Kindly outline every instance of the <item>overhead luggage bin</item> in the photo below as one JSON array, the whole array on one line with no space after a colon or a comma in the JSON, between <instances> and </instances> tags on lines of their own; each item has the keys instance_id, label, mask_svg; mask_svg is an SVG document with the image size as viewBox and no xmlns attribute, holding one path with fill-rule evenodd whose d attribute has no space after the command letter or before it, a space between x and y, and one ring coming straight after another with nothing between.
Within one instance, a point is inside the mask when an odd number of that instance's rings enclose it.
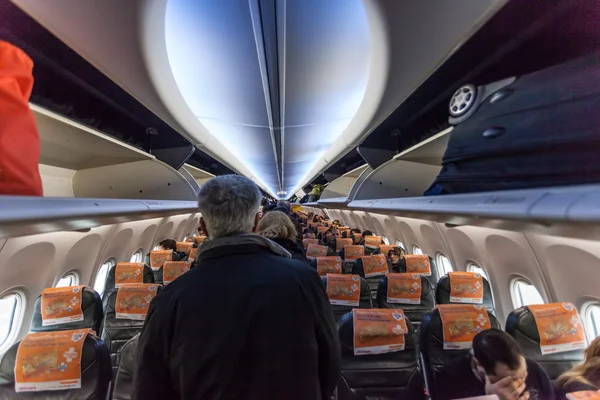
<instances>
[{"instance_id":1,"label":"overhead luggage bin","mask_svg":"<svg viewBox=\"0 0 600 400\"><path fill-rule=\"evenodd\" d=\"M89 127L59 115L35 104L30 104L40 135L40 170L45 197L112 198L167 200L195 200L200 186L199 182L193 176L185 176L166 164L160 161L153 155ZM207 176L210 174L195 168L195 175Z\"/></svg>"},{"instance_id":2,"label":"overhead luggage bin","mask_svg":"<svg viewBox=\"0 0 600 400\"><path fill-rule=\"evenodd\" d=\"M337 205L344 205L350 201L351 201L353 194L360 185L373 170L369 165L366 164L345 174L331 182L325 189L317 203L328 206Z\"/></svg>"}]
</instances>

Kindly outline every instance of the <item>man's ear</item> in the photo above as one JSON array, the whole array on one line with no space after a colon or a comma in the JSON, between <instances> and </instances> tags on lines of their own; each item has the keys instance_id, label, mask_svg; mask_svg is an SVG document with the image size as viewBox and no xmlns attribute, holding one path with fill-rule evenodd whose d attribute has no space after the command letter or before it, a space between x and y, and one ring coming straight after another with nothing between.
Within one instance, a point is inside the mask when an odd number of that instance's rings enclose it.
<instances>
[{"instance_id":1,"label":"man's ear","mask_svg":"<svg viewBox=\"0 0 600 400\"><path fill-rule=\"evenodd\" d=\"M210 237L210 233L208 231L204 220L202 216L200 219L200 225L204 233L209 237Z\"/></svg>"},{"instance_id":2,"label":"man's ear","mask_svg":"<svg viewBox=\"0 0 600 400\"><path fill-rule=\"evenodd\" d=\"M254 224L254 225L252 229L252 232L256 232L257 226L260 220L260 212L259 212L255 215Z\"/></svg>"}]
</instances>

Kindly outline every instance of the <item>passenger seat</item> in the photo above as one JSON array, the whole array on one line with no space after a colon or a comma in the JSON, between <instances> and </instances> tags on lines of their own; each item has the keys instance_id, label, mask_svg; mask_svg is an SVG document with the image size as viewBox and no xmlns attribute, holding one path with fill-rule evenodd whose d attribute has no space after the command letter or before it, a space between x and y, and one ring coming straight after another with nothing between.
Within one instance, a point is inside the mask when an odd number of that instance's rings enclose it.
<instances>
[{"instance_id":1,"label":"passenger seat","mask_svg":"<svg viewBox=\"0 0 600 400\"><path fill-rule=\"evenodd\" d=\"M421 291L420 304L412 304L392 303L388 301L388 276L385 276L380 280L377 292L377 304L379 308L383 308L402 309L404 312L407 318L411 320L416 332L419 331L421 320L425 314L429 313L435 306L435 302L434 291L429 282L424 276L420 276Z\"/></svg>"},{"instance_id":2,"label":"passenger seat","mask_svg":"<svg viewBox=\"0 0 600 400\"><path fill-rule=\"evenodd\" d=\"M118 369L115 382L113 396L113 400L131 400L133 389L133 377L136 364L138 342L140 334L138 334L124 344L120 351Z\"/></svg>"},{"instance_id":3,"label":"passenger seat","mask_svg":"<svg viewBox=\"0 0 600 400\"><path fill-rule=\"evenodd\" d=\"M81 298L81 306L84 318L82 321L65 323L48 326L43 326L41 307L42 298L40 295L35 301L31 324L30 328L30 332L43 332L61 330L67 330L87 328L92 329L100 337L102 324L104 316L101 298L97 292L87 287L82 287Z\"/></svg>"},{"instance_id":4,"label":"passenger seat","mask_svg":"<svg viewBox=\"0 0 600 400\"><path fill-rule=\"evenodd\" d=\"M506 322L506 332L512 336L520 345L523 350L526 357L540 364L552 381L556 380L560 375L570 369L575 365L581 363L584 359L585 340L583 340L584 345L580 349L543 355L541 351L540 342L540 336L536 322L533 314L529 307L525 306L512 311L509 315ZM570 317L562 321L566 327L571 326ZM560 322L560 317L554 316L553 322ZM561 304L571 304L569 303L558 303Z\"/></svg>"},{"instance_id":5,"label":"passenger seat","mask_svg":"<svg viewBox=\"0 0 600 400\"><path fill-rule=\"evenodd\" d=\"M436 304L456 304L461 302L451 301L450 275L458 273L456 272L450 272L450 274L442 277L438 282L436 288ZM489 313L495 314L494 305L490 285L486 278L481 276L483 287L483 296L482 303L477 303L485 306ZM458 274L475 274L471 273L459 272ZM466 303L470 305L475 303Z\"/></svg>"},{"instance_id":6,"label":"passenger seat","mask_svg":"<svg viewBox=\"0 0 600 400\"><path fill-rule=\"evenodd\" d=\"M117 267L121 264L132 264L130 263L118 263L109 270L106 280L105 289L102 297L103 297L104 308L106 308L106 301L109 295L115 290L116 286L116 275ZM139 283L155 283L154 275L152 270L148 264L143 263L143 267L142 281Z\"/></svg>"},{"instance_id":7,"label":"passenger seat","mask_svg":"<svg viewBox=\"0 0 600 400\"><path fill-rule=\"evenodd\" d=\"M364 308L368 309L372 308L372 299L370 291L368 284L364 279L357 276L358 277L360 294L359 297L359 302L358 306L331 304L334 316L337 322L344 314L352 311L353 308ZM328 276L321 278L324 286L327 291ZM330 297L330 302L332 301Z\"/></svg>"},{"instance_id":8,"label":"passenger seat","mask_svg":"<svg viewBox=\"0 0 600 400\"><path fill-rule=\"evenodd\" d=\"M445 365L449 363L457 357L466 355L470 349L444 350L444 337L442 320L437 306L433 311L424 315L421 322L419 337L419 348L422 373L430 398L435 399L439 398L440 393L437 393L435 384L438 371ZM492 313L488 312L491 328L501 329L501 325ZM462 305L454 305L459 307Z\"/></svg>"},{"instance_id":9,"label":"passenger seat","mask_svg":"<svg viewBox=\"0 0 600 400\"><path fill-rule=\"evenodd\" d=\"M440 277L439 276L436 261L431 257L428 256L431 270L431 275L425 276L429 281L433 287L435 287ZM398 264L399 272L403 273L407 272L406 258L402 257Z\"/></svg>"},{"instance_id":10,"label":"passenger seat","mask_svg":"<svg viewBox=\"0 0 600 400\"><path fill-rule=\"evenodd\" d=\"M124 344L136 335L140 333L144 323L144 319L131 319L117 318L116 311L116 302L118 293L123 287L113 291L108 298L102 338L105 342L110 351L110 355L113 372L113 378L116 374L118 365L118 354ZM162 286L158 285L156 293L160 293Z\"/></svg>"},{"instance_id":11,"label":"passenger seat","mask_svg":"<svg viewBox=\"0 0 600 400\"><path fill-rule=\"evenodd\" d=\"M52 390L15 393L15 366L18 349L21 342L16 343L9 348L0 362L0 399L35 399L54 400L71 399L76 400L99 399L103 400L109 398L111 379L110 355L108 349L102 340L93 333L88 333L85 338L83 343L81 361L81 389ZM98 333L103 319L102 304L99 294L90 288L82 287L81 296L81 306L83 314L83 321L56 324L49 326L43 326L41 310L41 296L35 301L30 330L31 334L38 334L43 332L64 331L78 329L90 329Z\"/></svg>"},{"instance_id":12,"label":"passenger seat","mask_svg":"<svg viewBox=\"0 0 600 400\"><path fill-rule=\"evenodd\" d=\"M353 264L352 273L360 276L366 280L369 286L373 300L376 299L378 287L381 280L387 273L391 272L391 266L386 257L382 254L373 255L365 256L358 258ZM367 277L366 278L365 273L364 262L374 262L376 261L381 263L385 263L386 269L385 271L381 271L374 275Z\"/></svg>"},{"instance_id":13,"label":"passenger seat","mask_svg":"<svg viewBox=\"0 0 600 400\"><path fill-rule=\"evenodd\" d=\"M409 380L415 374L419 374L414 329L409 319L406 320L408 333L404 335L405 345L405 350L382 354L354 355L354 326L353 313L349 312L342 316L338 324L338 330L341 346L342 364L340 376L337 388L337 400L366 400L371 399L384 400L403 399Z\"/></svg>"}]
</instances>

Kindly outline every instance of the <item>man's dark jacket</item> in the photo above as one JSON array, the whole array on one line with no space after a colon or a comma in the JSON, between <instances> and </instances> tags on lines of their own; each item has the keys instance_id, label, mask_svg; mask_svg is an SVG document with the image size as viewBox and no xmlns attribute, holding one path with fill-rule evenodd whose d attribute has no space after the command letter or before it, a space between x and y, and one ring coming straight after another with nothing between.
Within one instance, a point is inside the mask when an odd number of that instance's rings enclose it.
<instances>
[{"instance_id":1,"label":"man's dark jacket","mask_svg":"<svg viewBox=\"0 0 600 400\"><path fill-rule=\"evenodd\" d=\"M204 399L227 399L266 400L270 399L303 400L328 399L333 391L340 371L340 346L333 316L326 294L316 271L300 261L290 259L289 253L273 242L257 235L240 235L210 240L199 247L197 258L198 266L169 284L152 302L139 341L139 353L134 378L134 400L167 399L197 400Z\"/></svg>"}]
</instances>

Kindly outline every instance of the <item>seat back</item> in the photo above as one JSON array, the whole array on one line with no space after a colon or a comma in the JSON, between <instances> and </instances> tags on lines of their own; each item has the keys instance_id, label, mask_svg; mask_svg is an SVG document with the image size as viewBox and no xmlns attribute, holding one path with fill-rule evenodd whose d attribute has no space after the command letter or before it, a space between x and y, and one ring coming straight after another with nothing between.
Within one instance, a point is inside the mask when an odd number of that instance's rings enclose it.
<instances>
[{"instance_id":1,"label":"seat back","mask_svg":"<svg viewBox=\"0 0 600 400\"><path fill-rule=\"evenodd\" d=\"M118 369L114 386L113 400L131 400L133 389L133 375L136 364L139 335L138 334L125 343L121 349L119 356L119 360Z\"/></svg>"},{"instance_id":2,"label":"seat back","mask_svg":"<svg viewBox=\"0 0 600 400\"><path fill-rule=\"evenodd\" d=\"M420 304L411 304L388 302L388 276L384 276L380 281L377 291L377 304L379 308L387 308L402 309L409 320L413 321L414 329L418 331L420 326L422 317L431 311L435 306L434 291L426 277L420 276L421 291Z\"/></svg>"},{"instance_id":3,"label":"seat back","mask_svg":"<svg viewBox=\"0 0 600 400\"><path fill-rule=\"evenodd\" d=\"M460 303L475 304L471 302L457 301L452 301L450 275L464 275L468 274L476 276L480 276L479 274L464 272L451 272L451 273L440 278L437 284L435 293L436 295L436 304L455 304ZM486 278L481 277L483 288L483 294L482 303L476 303L484 305L489 312L493 314L495 313L493 300L490 285Z\"/></svg>"},{"instance_id":4,"label":"seat back","mask_svg":"<svg viewBox=\"0 0 600 400\"><path fill-rule=\"evenodd\" d=\"M439 275L436 262L432 257L428 257L430 265L431 271L431 275L425 276L431 284L434 288L439 280ZM397 271L401 273L408 272L412 272L407 270L407 265L406 258L402 257L398 264L399 271ZM411 255L406 255L409 256Z\"/></svg>"},{"instance_id":5,"label":"seat back","mask_svg":"<svg viewBox=\"0 0 600 400\"><path fill-rule=\"evenodd\" d=\"M539 363L546 372L552 381L556 380L562 373L570 369L575 365L581 363L584 359L585 340L583 340L583 345L579 345L580 348L575 350L546 354L542 354L541 350L539 330L534 315L529 307L525 306L512 311L509 315L506 322L506 332L512 336L520 345L526 357ZM565 326L571 326L571 314L563 314ZM553 316L553 321L558 322L562 316ZM584 339L582 330L581 332L576 332L580 335L580 339Z\"/></svg>"},{"instance_id":6,"label":"seat back","mask_svg":"<svg viewBox=\"0 0 600 400\"><path fill-rule=\"evenodd\" d=\"M42 315L42 296L38 297L35 302L30 329L31 332L43 332L61 330L66 330L87 328L91 329L98 335L100 335L104 315L102 307L102 301L98 293L92 289L82 286L74 286L60 289L76 288L80 288L81 292L81 309L83 313L83 320L74 322L68 322L57 324L44 326Z\"/></svg>"},{"instance_id":7,"label":"seat back","mask_svg":"<svg viewBox=\"0 0 600 400\"><path fill-rule=\"evenodd\" d=\"M342 316L338 324L338 332L341 344L342 365L337 390L337 399L342 400L372 399L385 400L400 399L404 398L407 386L412 375L418 373L418 359L415 341L414 330L410 321L406 320L408 332L404 337L405 343L405 350L380 354L354 355L354 322L353 313L350 312Z\"/></svg>"},{"instance_id":8,"label":"seat back","mask_svg":"<svg viewBox=\"0 0 600 400\"><path fill-rule=\"evenodd\" d=\"M5 354L0 362L0 399L61 400L65 399L74 400L103 400L109 398L110 386L112 377L111 375L110 358L108 350L101 339L89 333L84 340L81 353L81 388L77 389L51 390L32 392L24 392L16 393L15 388L15 368L18 350L21 342L12 345Z\"/></svg>"},{"instance_id":9,"label":"seat back","mask_svg":"<svg viewBox=\"0 0 600 400\"><path fill-rule=\"evenodd\" d=\"M464 356L469 350L468 348L455 350L444 350L444 339L442 319L441 319L439 310L436 306L434 310L424 315L421 321L419 336L419 349L422 371L426 387L431 398L436 399L441 394L437 392L435 385L439 371L457 357ZM501 329L500 324L494 316L486 310L490 321L491 328Z\"/></svg>"},{"instance_id":10,"label":"seat back","mask_svg":"<svg viewBox=\"0 0 600 400\"><path fill-rule=\"evenodd\" d=\"M368 285L366 281L362 278L358 277L359 285L359 289L360 293L358 306L343 305L335 304L331 304L331 305L336 321L340 319L342 316L350 311L354 308L365 308L367 309L372 308L372 300L370 290ZM321 278L325 289L327 288L328 277L326 276ZM331 297L330 300L331 303Z\"/></svg>"},{"instance_id":11,"label":"seat back","mask_svg":"<svg viewBox=\"0 0 600 400\"><path fill-rule=\"evenodd\" d=\"M118 277L117 275L117 271L123 269L122 267L128 265L139 265L142 270L142 278L139 283L155 283L153 272L149 265L144 263L119 263L112 267L109 271L106 279L105 290L102 297L105 302L112 291L114 291L119 283L116 281L123 281L122 276Z\"/></svg>"},{"instance_id":12,"label":"seat back","mask_svg":"<svg viewBox=\"0 0 600 400\"><path fill-rule=\"evenodd\" d=\"M120 315L117 319L117 299L119 291L126 290L128 286L135 286L133 285L126 285L114 291L109 295L105 312L105 319L102 334L102 338L109 349L110 353L111 363L113 371L113 378L116 374L118 365L118 354L124 344L136 335L140 333L144 323L144 315L135 319L129 317L123 318ZM143 284L149 287L156 287L156 294L160 292L163 286L150 284ZM145 309L147 311L149 304L146 304Z\"/></svg>"},{"instance_id":13,"label":"seat back","mask_svg":"<svg viewBox=\"0 0 600 400\"><path fill-rule=\"evenodd\" d=\"M391 266L384 255L380 254L376 255L373 255L361 257L353 263L352 273L360 276L366 280L370 289L372 297L375 301L379 284L379 283L386 273L391 272ZM385 265L385 270L377 270L371 274L369 268L376 263L381 265ZM365 273L365 262L370 264Z\"/></svg>"}]
</instances>

